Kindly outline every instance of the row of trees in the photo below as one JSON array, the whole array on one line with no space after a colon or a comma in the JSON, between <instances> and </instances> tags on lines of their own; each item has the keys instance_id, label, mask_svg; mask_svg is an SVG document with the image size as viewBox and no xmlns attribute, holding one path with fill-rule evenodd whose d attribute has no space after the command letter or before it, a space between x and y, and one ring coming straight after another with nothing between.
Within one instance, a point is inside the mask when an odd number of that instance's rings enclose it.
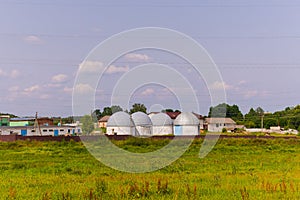
<instances>
[{"instance_id":1,"label":"row of trees","mask_svg":"<svg viewBox=\"0 0 300 200\"><path fill-rule=\"evenodd\" d=\"M300 105L293 107L287 107L285 110L272 113L266 113L261 107L255 108L257 109L252 108L244 116L237 105L231 105L223 103L209 109L208 117L227 117L231 118L237 122L237 124L245 125L248 128L261 128L261 123L263 119L263 128L269 128L272 126L279 126L285 129L296 129L300 131ZM110 107L105 107L102 112L98 109L93 112L93 121L96 122L96 120L106 115L111 115L116 112L123 110L120 106L115 105ZM132 105L130 111L125 110L127 112L131 114L139 111L147 113L147 107L143 104L137 103ZM170 109L166 109L161 112L172 112L175 110ZM82 121L87 121L89 120L86 116ZM91 130L91 124L89 128ZM174 112L179 111L178 109Z\"/></svg>"},{"instance_id":2,"label":"row of trees","mask_svg":"<svg viewBox=\"0 0 300 200\"><path fill-rule=\"evenodd\" d=\"M100 109L96 109L93 113L92 115L99 120L102 117L107 115L111 115L115 113L123 110L120 106L116 105L114 105L110 107L104 107L102 113ZM147 109L145 105L140 103L136 103L134 104L133 104L131 109L130 110L130 111L126 110L124 111L131 114L137 112L142 112L147 113Z\"/></svg>"},{"instance_id":3,"label":"row of trees","mask_svg":"<svg viewBox=\"0 0 300 200\"><path fill-rule=\"evenodd\" d=\"M247 114L243 115L238 106L236 105L229 105L224 103L210 108L208 116L219 117L229 117L236 121L239 124L245 125L248 128L261 128L261 122L263 121L263 128L269 128L272 126L279 126L285 129L296 129L300 131L300 105L293 107L287 107L285 110L272 113L267 113L260 107L255 109L251 108Z\"/></svg>"}]
</instances>

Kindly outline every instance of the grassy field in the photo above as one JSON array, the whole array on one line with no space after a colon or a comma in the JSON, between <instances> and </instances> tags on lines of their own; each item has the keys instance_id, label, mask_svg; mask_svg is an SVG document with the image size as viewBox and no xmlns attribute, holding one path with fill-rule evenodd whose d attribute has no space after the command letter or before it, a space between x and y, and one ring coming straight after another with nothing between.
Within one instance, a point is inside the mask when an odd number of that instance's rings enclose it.
<instances>
[{"instance_id":1,"label":"grassy field","mask_svg":"<svg viewBox=\"0 0 300 200\"><path fill-rule=\"evenodd\" d=\"M178 160L171 165L158 171L144 174L133 174L116 171L103 165L90 155L82 143L70 142L35 142L21 141L10 143L0 143L0 199L126 199L300 199L300 141L292 139L287 140L279 139L270 140L262 139L221 139L210 154L203 159L199 159L198 155L202 140L195 140L187 152ZM124 141L115 141L117 145L127 150L135 152L144 152L159 148L169 142L165 140L137 139L131 139Z\"/></svg>"}]
</instances>

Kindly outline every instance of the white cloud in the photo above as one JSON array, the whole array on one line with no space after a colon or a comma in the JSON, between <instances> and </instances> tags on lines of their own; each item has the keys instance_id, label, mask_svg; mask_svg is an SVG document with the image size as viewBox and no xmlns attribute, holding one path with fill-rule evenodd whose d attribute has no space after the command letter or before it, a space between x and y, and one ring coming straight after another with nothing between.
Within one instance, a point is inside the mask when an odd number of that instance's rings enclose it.
<instances>
[{"instance_id":1,"label":"white cloud","mask_svg":"<svg viewBox=\"0 0 300 200\"><path fill-rule=\"evenodd\" d=\"M242 85L247 83L248 82L244 80L240 80L242 81L239 81L238 85Z\"/></svg>"},{"instance_id":2,"label":"white cloud","mask_svg":"<svg viewBox=\"0 0 300 200\"><path fill-rule=\"evenodd\" d=\"M34 85L30 87L24 89L24 91L26 94L30 94L31 93L39 90L40 88L40 86L38 85Z\"/></svg>"},{"instance_id":3,"label":"white cloud","mask_svg":"<svg viewBox=\"0 0 300 200\"><path fill-rule=\"evenodd\" d=\"M86 61L80 64L80 72L83 73L95 73L103 71L105 68L103 67L105 67L103 63L99 61ZM128 66L123 67L119 67L114 65L110 65L105 71L105 74L110 74L126 72L130 69L129 68Z\"/></svg>"},{"instance_id":4,"label":"white cloud","mask_svg":"<svg viewBox=\"0 0 300 200\"><path fill-rule=\"evenodd\" d=\"M80 64L80 72L89 73L93 73L98 72L104 69L104 66L102 62L96 61L86 61Z\"/></svg>"},{"instance_id":5,"label":"white cloud","mask_svg":"<svg viewBox=\"0 0 300 200\"><path fill-rule=\"evenodd\" d=\"M120 73L129 71L129 67L128 66L122 67L118 67L114 65L110 65L106 71L104 72L107 74L109 74Z\"/></svg>"},{"instance_id":6,"label":"white cloud","mask_svg":"<svg viewBox=\"0 0 300 200\"><path fill-rule=\"evenodd\" d=\"M29 35L29 36L24 37L24 41L31 44L41 44L44 42L38 37L33 35Z\"/></svg>"},{"instance_id":7,"label":"white cloud","mask_svg":"<svg viewBox=\"0 0 300 200\"><path fill-rule=\"evenodd\" d=\"M88 84L79 84L75 86L74 91L76 94L86 94L92 92L94 92L94 89Z\"/></svg>"},{"instance_id":8,"label":"white cloud","mask_svg":"<svg viewBox=\"0 0 300 200\"><path fill-rule=\"evenodd\" d=\"M154 89L150 88L148 88L141 93L142 96L146 96L153 95L155 93Z\"/></svg>"},{"instance_id":9,"label":"white cloud","mask_svg":"<svg viewBox=\"0 0 300 200\"><path fill-rule=\"evenodd\" d=\"M144 54L130 53L131 54L127 54L124 56L127 60L132 61L149 61L150 59L150 57L148 55Z\"/></svg>"},{"instance_id":10,"label":"white cloud","mask_svg":"<svg viewBox=\"0 0 300 200\"><path fill-rule=\"evenodd\" d=\"M73 92L73 88L68 87L64 87L63 91L66 93L72 93Z\"/></svg>"},{"instance_id":11,"label":"white cloud","mask_svg":"<svg viewBox=\"0 0 300 200\"><path fill-rule=\"evenodd\" d=\"M1 69L0 70L0 76L5 77L11 78L15 78L19 77L20 73L17 69L14 69L9 72L10 71L5 71Z\"/></svg>"},{"instance_id":12,"label":"white cloud","mask_svg":"<svg viewBox=\"0 0 300 200\"><path fill-rule=\"evenodd\" d=\"M250 98L258 95L258 91L256 90L248 90L250 91L246 91L244 94L244 98Z\"/></svg>"},{"instance_id":13,"label":"white cloud","mask_svg":"<svg viewBox=\"0 0 300 200\"><path fill-rule=\"evenodd\" d=\"M0 76L7 76L7 74L4 70L0 69Z\"/></svg>"},{"instance_id":14,"label":"white cloud","mask_svg":"<svg viewBox=\"0 0 300 200\"><path fill-rule=\"evenodd\" d=\"M48 94L44 94L39 97L39 98L44 100L52 98L50 97L52 96Z\"/></svg>"},{"instance_id":15,"label":"white cloud","mask_svg":"<svg viewBox=\"0 0 300 200\"><path fill-rule=\"evenodd\" d=\"M15 92L19 91L19 86L13 86L9 88L8 91L11 92Z\"/></svg>"},{"instance_id":16,"label":"white cloud","mask_svg":"<svg viewBox=\"0 0 300 200\"><path fill-rule=\"evenodd\" d=\"M66 81L68 76L64 74L58 74L52 77L52 82L56 83L60 83Z\"/></svg>"},{"instance_id":17,"label":"white cloud","mask_svg":"<svg viewBox=\"0 0 300 200\"><path fill-rule=\"evenodd\" d=\"M20 73L18 70L15 69L11 71L10 76L11 78L15 78L19 77Z\"/></svg>"},{"instance_id":18,"label":"white cloud","mask_svg":"<svg viewBox=\"0 0 300 200\"><path fill-rule=\"evenodd\" d=\"M219 90L223 89L228 90L234 88L233 86L228 84L224 82L217 81L215 82L211 85L209 87L210 89L215 90Z\"/></svg>"}]
</instances>

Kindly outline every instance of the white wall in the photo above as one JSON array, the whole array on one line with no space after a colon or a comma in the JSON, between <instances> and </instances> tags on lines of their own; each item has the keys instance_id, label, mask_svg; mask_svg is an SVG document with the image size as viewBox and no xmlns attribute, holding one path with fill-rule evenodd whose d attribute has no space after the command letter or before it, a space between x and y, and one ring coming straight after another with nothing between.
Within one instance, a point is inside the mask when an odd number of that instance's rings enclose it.
<instances>
[{"instance_id":1,"label":"white wall","mask_svg":"<svg viewBox=\"0 0 300 200\"><path fill-rule=\"evenodd\" d=\"M142 136L151 136L152 134L152 127L148 126L136 126L136 128L138 132L139 135Z\"/></svg>"},{"instance_id":2,"label":"white wall","mask_svg":"<svg viewBox=\"0 0 300 200\"><path fill-rule=\"evenodd\" d=\"M199 135L199 126L194 126L185 125L181 126L177 126L177 128L181 129L181 132L178 132L175 127L174 125L174 135L180 136L181 135L187 135L185 136L192 135Z\"/></svg>"},{"instance_id":3,"label":"white wall","mask_svg":"<svg viewBox=\"0 0 300 200\"><path fill-rule=\"evenodd\" d=\"M170 126L153 126L153 135L168 135L173 134L173 127L172 125Z\"/></svg>"},{"instance_id":4,"label":"white wall","mask_svg":"<svg viewBox=\"0 0 300 200\"><path fill-rule=\"evenodd\" d=\"M106 134L111 135L113 135L115 133L118 135L135 135L135 128L133 127L107 127L107 129Z\"/></svg>"},{"instance_id":5,"label":"white wall","mask_svg":"<svg viewBox=\"0 0 300 200\"><path fill-rule=\"evenodd\" d=\"M224 127L224 123L210 123L212 124L208 124L208 131L211 132L222 132L222 129L225 128L234 128L234 124L225 124L225 125Z\"/></svg>"}]
</instances>

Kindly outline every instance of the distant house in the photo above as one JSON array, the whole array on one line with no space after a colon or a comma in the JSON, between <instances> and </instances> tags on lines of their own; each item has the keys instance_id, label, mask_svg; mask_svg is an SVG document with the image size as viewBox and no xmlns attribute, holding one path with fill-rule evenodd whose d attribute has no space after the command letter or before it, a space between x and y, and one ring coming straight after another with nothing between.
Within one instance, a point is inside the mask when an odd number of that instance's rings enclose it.
<instances>
[{"instance_id":1,"label":"distant house","mask_svg":"<svg viewBox=\"0 0 300 200\"><path fill-rule=\"evenodd\" d=\"M181 114L181 112L164 112L174 121L176 119L179 114Z\"/></svg>"},{"instance_id":2,"label":"distant house","mask_svg":"<svg viewBox=\"0 0 300 200\"><path fill-rule=\"evenodd\" d=\"M98 127L101 128L106 128L108 120L110 117L110 115L105 115L107 116L104 116L98 120Z\"/></svg>"},{"instance_id":3,"label":"distant house","mask_svg":"<svg viewBox=\"0 0 300 200\"><path fill-rule=\"evenodd\" d=\"M9 126L10 118L10 116L8 115L1 115L0 118L0 126Z\"/></svg>"},{"instance_id":4,"label":"distant house","mask_svg":"<svg viewBox=\"0 0 300 200\"><path fill-rule=\"evenodd\" d=\"M194 115L198 118L199 122L199 129L202 130L204 129L204 117L201 115L193 112Z\"/></svg>"},{"instance_id":5,"label":"distant house","mask_svg":"<svg viewBox=\"0 0 300 200\"><path fill-rule=\"evenodd\" d=\"M225 128L228 130L226 131L233 130L236 128L236 122L230 118L206 118L205 121L205 126L206 126L208 131L211 132L222 132L222 129Z\"/></svg>"},{"instance_id":6,"label":"distant house","mask_svg":"<svg viewBox=\"0 0 300 200\"><path fill-rule=\"evenodd\" d=\"M26 117L22 118L11 118L10 121L10 125L8 126L30 126L34 125L35 121L35 118L33 117ZM54 125L53 120L52 118L45 117L41 117L37 119L39 125L42 126L52 126Z\"/></svg>"}]
</instances>

